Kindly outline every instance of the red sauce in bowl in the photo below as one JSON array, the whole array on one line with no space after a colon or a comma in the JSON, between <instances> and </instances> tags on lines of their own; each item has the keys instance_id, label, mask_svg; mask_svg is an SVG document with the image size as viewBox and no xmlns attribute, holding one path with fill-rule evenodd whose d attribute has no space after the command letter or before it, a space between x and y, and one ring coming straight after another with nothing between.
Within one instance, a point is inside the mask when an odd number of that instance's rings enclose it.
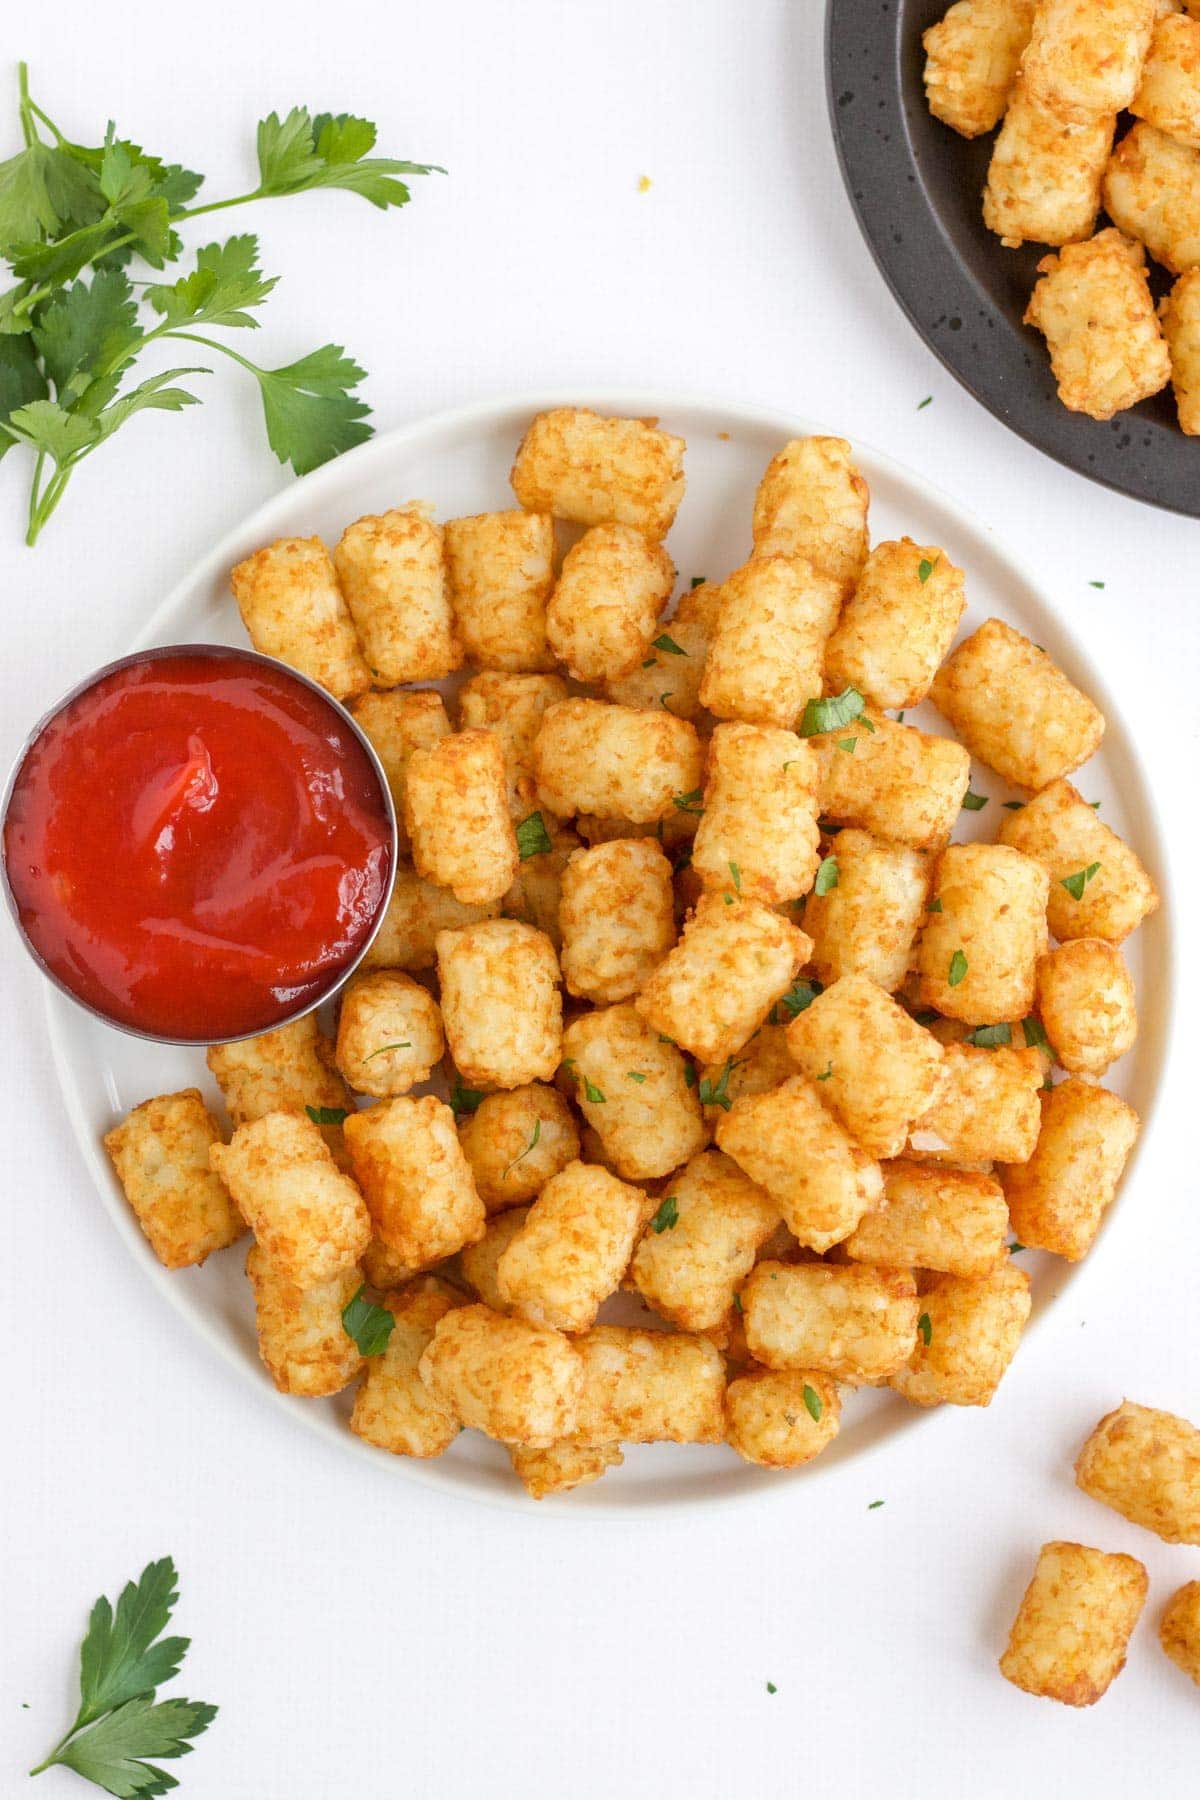
<instances>
[{"instance_id":1,"label":"red sauce in bowl","mask_svg":"<svg viewBox=\"0 0 1200 1800\"><path fill-rule=\"evenodd\" d=\"M214 1041L263 1031L304 1010L332 988L365 947L387 899L395 838L384 787L369 755L337 706L280 665L239 651L189 647L139 657L103 676L62 706L38 733L16 773L4 823L5 869L20 925L40 961L70 992L110 1020L162 1039Z\"/></svg>"}]
</instances>

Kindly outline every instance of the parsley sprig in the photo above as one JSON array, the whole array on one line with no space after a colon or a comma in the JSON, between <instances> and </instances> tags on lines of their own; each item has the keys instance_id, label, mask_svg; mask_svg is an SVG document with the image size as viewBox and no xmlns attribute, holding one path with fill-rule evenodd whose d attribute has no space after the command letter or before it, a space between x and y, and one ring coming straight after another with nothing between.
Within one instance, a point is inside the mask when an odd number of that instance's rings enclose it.
<instances>
[{"instance_id":1,"label":"parsley sprig","mask_svg":"<svg viewBox=\"0 0 1200 1800\"><path fill-rule=\"evenodd\" d=\"M198 247L192 268L174 280L133 280L125 270L135 258L155 272L180 261L186 249L175 225L230 207L322 188L356 193L381 209L405 205L412 195L402 176L443 172L435 166L371 156L377 129L369 120L294 107L282 120L274 111L257 126L258 184L244 193L191 206L204 176L153 155L109 127L100 146L72 142L29 94L27 66L19 65L19 118L25 146L0 166L0 254L16 281L0 298L0 456L22 443L35 453L25 542L35 544L79 466L137 413L149 410L180 412L199 400L179 379L212 372L206 365L177 366L127 387L124 380L137 359L155 342L193 344L227 357L249 373L258 384L270 447L300 475L369 437L368 406L353 393L366 373L336 344L327 344L284 366L266 369L208 332L257 327L252 311L266 301L278 279L262 274L257 237L245 234Z\"/></svg>"},{"instance_id":2,"label":"parsley sprig","mask_svg":"<svg viewBox=\"0 0 1200 1800\"><path fill-rule=\"evenodd\" d=\"M114 1608L103 1595L94 1604L80 1654L80 1706L72 1726L47 1757L29 1772L35 1776L56 1765L68 1767L119 1800L139 1800L163 1794L178 1785L174 1778L147 1758L175 1759L191 1752L191 1742L205 1730L217 1713L217 1707L180 1698L157 1702L154 1691L177 1674L191 1640L162 1636L178 1598L177 1574L171 1557L150 1563L136 1582L127 1583Z\"/></svg>"}]
</instances>

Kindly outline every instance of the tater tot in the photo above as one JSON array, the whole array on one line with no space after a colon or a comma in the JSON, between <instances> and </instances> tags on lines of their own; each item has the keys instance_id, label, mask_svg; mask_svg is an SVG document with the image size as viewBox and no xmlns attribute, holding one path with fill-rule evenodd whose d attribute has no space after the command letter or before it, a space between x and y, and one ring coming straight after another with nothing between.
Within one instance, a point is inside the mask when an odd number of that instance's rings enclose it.
<instances>
[{"instance_id":1,"label":"tater tot","mask_svg":"<svg viewBox=\"0 0 1200 1800\"><path fill-rule=\"evenodd\" d=\"M1107 165L1103 188L1104 206L1119 232L1100 235L1118 237L1120 232L1144 246L1152 258L1176 275L1200 265L1200 152L1144 122L1137 123L1117 145ZM1129 260L1138 267L1140 286L1144 286L1143 253L1130 251ZM1130 318L1129 326L1146 335L1139 304L1136 319ZM1131 283L1126 276L1125 285L1133 300Z\"/></svg>"},{"instance_id":2,"label":"tater tot","mask_svg":"<svg viewBox=\"0 0 1200 1800\"><path fill-rule=\"evenodd\" d=\"M241 616L255 649L285 662L342 700L371 687L371 676L329 552L318 537L282 539L256 552L231 570L230 582Z\"/></svg>"},{"instance_id":3,"label":"tater tot","mask_svg":"<svg viewBox=\"0 0 1200 1800\"><path fill-rule=\"evenodd\" d=\"M629 525L608 524L592 527L567 553L547 610L547 641L554 655L575 679L588 682L617 678L638 666L647 656L657 622L674 584L675 566L663 548Z\"/></svg>"},{"instance_id":4,"label":"tater tot","mask_svg":"<svg viewBox=\"0 0 1200 1800\"><path fill-rule=\"evenodd\" d=\"M917 947L920 999L943 1015L976 1026L1022 1018L1033 1010L1038 958L1047 946L1046 913L1049 879L1042 864L1009 846L972 843L949 845L934 865L933 892Z\"/></svg>"},{"instance_id":5,"label":"tater tot","mask_svg":"<svg viewBox=\"0 0 1200 1800\"><path fill-rule=\"evenodd\" d=\"M834 581L842 598L853 588L867 555L869 487L854 464L850 442L839 438L817 436L790 441L770 462L758 486L754 505L752 530L755 555L803 557L820 577Z\"/></svg>"},{"instance_id":6,"label":"tater tot","mask_svg":"<svg viewBox=\"0 0 1200 1800\"><path fill-rule=\"evenodd\" d=\"M209 1152L211 1166L226 1185L264 1252L280 1276L301 1289L330 1281L358 1259L372 1238L371 1220L358 1187L337 1166L316 1124L300 1114L277 1112L238 1126L229 1145L214 1143Z\"/></svg>"},{"instance_id":7,"label":"tater tot","mask_svg":"<svg viewBox=\"0 0 1200 1800\"><path fill-rule=\"evenodd\" d=\"M602 683L604 697L615 704L642 709L663 709L680 718L694 722L703 714L699 691L712 635L703 621L683 619L677 614L655 638L642 661L625 675Z\"/></svg>"},{"instance_id":8,"label":"tater tot","mask_svg":"<svg viewBox=\"0 0 1200 1800\"><path fill-rule=\"evenodd\" d=\"M448 520L444 527L446 565L454 623L468 662L483 669L517 672L550 671L555 659L546 642L546 608L553 585L555 541L553 520L547 512L508 510Z\"/></svg>"},{"instance_id":9,"label":"tater tot","mask_svg":"<svg viewBox=\"0 0 1200 1800\"><path fill-rule=\"evenodd\" d=\"M939 849L949 839L970 780L970 757L967 750L952 739L925 733L912 726L871 714L872 731L857 719L851 726L813 737L812 742L821 760L820 803L822 815L836 825L851 826L919 850ZM840 745L854 738L854 750L847 752Z\"/></svg>"},{"instance_id":10,"label":"tater tot","mask_svg":"<svg viewBox=\"0 0 1200 1800\"><path fill-rule=\"evenodd\" d=\"M1033 95L1025 81L1018 77L990 160L983 202L984 224L1010 248L1028 241L1062 246L1089 238L1094 228L1116 123L1115 112L1069 116Z\"/></svg>"},{"instance_id":11,"label":"tater tot","mask_svg":"<svg viewBox=\"0 0 1200 1800\"><path fill-rule=\"evenodd\" d=\"M696 1088L687 1084L692 1072L674 1043L662 1039L656 1028L644 1022L631 1003L623 1003L581 1016L568 1025L563 1037L564 1067L575 1084L575 1098L585 1118L599 1134L606 1157L620 1176L635 1181L667 1175L704 1147L708 1137Z\"/></svg>"},{"instance_id":12,"label":"tater tot","mask_svg":"<svg viewBox=\"0 0 1200 1800\"><path fill-rule=\"evenodd\" d=\"M992 130L1003 117L1032 25L1035 0L955 0L941 20L923 32L922 42L926 55L923 81L930 112L964 137L973 138Z\"/></svg>"},{"instance_id":13,"label":"tater tot","mask_svg":"<svg viewBox=\"0 0 1200 1800\"><path fill-rule=\"evenodd\" d=\"M764 1260L757 1265L742 1289L746 1339L753 1357L761 1364L772 1369L816 1369L852 1383L870 1383L887 1376L909 1357L916 1339L919 1308L915 1281L909 1272L864 1266L811 1263L792 1266Z\"/></svg>"},{"instance_id":14,"label":"tater tot","mask_svg":"<svg viewBox=\"0 0 1200 1800\"><path fill-rule=\"evenodd\" d=\"M930 1107L944 1082L942 1046L889 995L863 975L843 976L813 1001L787 1028L789 1050L797 1064L818 1087L821 1098L860 1146L871 1156L894 1157L903 1149L911 1125Z\"/></svg>"},{"instance_id":15,"label":"tater tot","mask_svg":"<svg viewBox=\"0 0 1200 1800\"><path fill-rule=\"evenodd\" d=\"M1097 1423L1074 1464L1077 1484L1086 1494L1168 1542L1200 1545L1200 1429L1175 1414L1125 1401Z\"/></svg>"},{"instance_id":16,"label":"tater tot","mask_svg":"<svg viewBox=\"0 0 1200 1800\"><path fill-rule=\"evenodd\" d=\"M779 1208L772 1199L727 1156L711 1149L696 1156L669 1182L674 1208L658 1212L634 1252L630 1272L635 1288L655 1311L682 1330L705 1332L717 1329L729 1316L737 1286L752 1269L757 1252L779 1224Z\"/></svg>"},{"instance_id":17,"label":"tater tot","mask_svg":"<svg viewBox=\"0 0 1200 1800\"><path fill-rule=\"evenodd\" d=\"M820 764L810 744L790 730L739 723L718 724L710 740L701 818L693 846L692 863L707 887L776 906L799 897L811 889L820 859L817 822Z\"/></svg>"},{"instance_id":18,"label":"tater tot","mask_svg":"<svg viewBox=\"0 0 1200 1800\"><path fill-rule=\"evenodd\" d=\"M1185 435L1200 435L1200 267L1185 272L1159 304L1159 317L1170 355L1173 386L1180 428ZM1195 25L1200 30L1200 19Z\"/></svg>"},{"instance_id":19,"label":"tater tot","mask_svg":"<svg viewBox=\"0 0 1200 1800\"><path fill-rule=\"evenodd\" d=\"M559 917L562 940L561 968L567 991L602 1005L623 1000L634 994L674 944L676 938L671 864L654 838L618 839L575 852L564 867Z\"/></svg>"},{"instance_id":20,"label":"tater tot","mask_svg":"<svg viewBox=\"0 0 1200 1800\"><path fill-rule=\"evenodd\" d=\"M535 1083L486 1095L477 1108L460 1122L459 1136L479 1194L489 1212L522 1204L533 1197L551 1178L579 1156L579 1133L567 1101L551 1086Z\"/></svg>"},{"instance_id":21,"label":"tater tot","mask_svg":"<svg viewBox=\"0 0 1200 1800\"><path fill-rule=\"evenodd\" d=\"M562 1055L562 1013L558 959L547 936L518 920L501 919L438 934L437 949L443 1023L452 1058L467 1084L511 1088L552 1079Z\"/></svg>"},{"instance_id":22,"label":"tater tot","mask_svg":"<svg viewBox=\"0 0 1200 1800\"><path fill-rule=\"evenodd\" d=\"M1200 1685L1200 1581L1192 1581L1179 1588L1172 1597L1161 1618L1159 1629L1159 1640L1166 1655L1194 1682Z\"/></svg>"},{"instance_id":23,"label":"tater tot","mask_svg":"<svg viewBox=\"0 0 1200 1800\"><path fill-rule=\"evenodd\" d=\"M485 905L500 898L512 884L519 865L518 847L508 806L504 752L499 738L489 730L469 728L441 740L429 750L415 750L409 759L405 798L405 822L412 844L413 863L418 874L448 889L464 905Z\"/></svg>"},{"instance_id":24,"label":"tater tot","mask_svg":"<svg viewBox=\"0 0 1200 1800\"><path fill-rule=\"evenodd\" d=\"M356 976L342 993L336 1047L338 1069L355 1091L377 1097L402 1095L427 1078L444 1053L445 1045L437 1003L425 988L398 970L379 970Z\"/></svg>"},{"instance_id":25,"label":"tater tot","mask_svg":"<svg viewBox=\"0 0 1200 1800\"><path fill-rule=\"evenodd\" d=\"M1066 407L1102 421L1160 391L1170 380L1170 356L1156 316L1141 245L1108 228L1085 244L1067 245L1059 255L1043 258L1038 266L1041 276L1033 291L1023 321L1045 334L1059 398Z\"/></svg>"},{"instance_id":26,"label":"tater tot","mask_svg":"<svg viewBox=\"0 0 1200 1800\"><path fill-rule=\"evenodd\" d=\"M1099 748L1106 724L1098 708L1068 680L1042 649L1002 620L989 619L958 647L934 679L930 695L934 704L951 723L971 753L1017 786L1036 790L1074 770Z\"/></svg>"},{"instance_id":27,"label":"tater tot","mask_svg":"<svg viewBox=\"0 0 1200 1800\"><path fill-rule=\"evenodd\" d=\"M998 1172L1007 1197L1013 1230L1024 1245L1054 1252L1071 1262L1081 1260L1095 1239L1104 1211L1113 1199L1139 1130L1138 1113L1115 1093L1073 1077L1040 1095L1043 1122L1033 1155L1023 1164L999 1167Z\"/></svg>"},{"instance_id":28,"label":"tater tot","mask_svg":"<svg viewBox=\"0 0 1200 1800\"><path fill-rule=\"evenodd\" d=\"M490 1215L483 1237L474 1244L464 1247L457 1260L462 1279L473 1294L485 1305L496 1312L507 1313L510 1309L500 1292L497 1273L500 1261L509 1245L521 1230L530 1208L526 1205Z\"/></svg>"},{"instance_id":29,"label":"tater tot","mask_svg":"<svg viewBox=\"0 0 1200 1800\"><path fill-rule=\"evenodd\" d=\"M500 1258L497 1273L499 1292L516 1315L569 1332L581 1332L593 1325L601 1303L616 1290L629 1263L646 1209L646 1195L601 1168L575 1161L549 1179L531 1207L521 1228Z\"/></svg>"},{"instance_id":30,"label":"tater tot","mask_svg":"<svg viewBox=\"0 0 1200 1800\"><path fill-rule=\"evenodd\" d=\"M584 1367L570 1339L553 1329L502 1315L480 1304L451 1309L437 1324L432 1339L419 1360L420 1377L463 1423L505 1443L547 1448L571 1434L576 1424Z\"/></svg>"},{"instance_id":31,"label":"tater tot","mask_svg":"<svg viewBox=\"0 0 1200 1800\"><path fill-rule=\"evenodd\" d=\"M428 749L451 731L441 694L430 691L411 692L391 690L362 694L351 703L350 710L357 723L369 739L383 767L393 801L397 824L397 844L400 855L408 854L409 840L404 820L404 803L408 760L414 748Z\"/></svg>"},{"instance_id":32,"label":"tater tot","mask_svg":"<svg viewBox=\"0 0 1200 1800\"><path fill-rule=\"evenodd\" d=\"M532 926L547 937L557 952L561 952L563 942L560 921L562 882L567 863L574 852L580 849L580 839L572 829L553 823L553 814L542 815L542 823L550 840L550 849L522 857L514 883L503 897L501 907L502 915ZM536 821L526 829L536 834Z\"/></svg>"},{"instance_id":33,"label":"tater tot","mask_svg":"<svg viewBox=\"0 0 1200 1800\"><path fill-rule=\"evenodd\" d=\"M837 1435L840 1417L840 1395L834 1382L820 1371L786 1370L751 1370L730 1382L726 1391L727 1441L745 1461L766 1468L799 1467L815 1458Z\"/></svg>"},{"instance_id":34,"label":"tater tot","mask_svg":"<svg viewBox=\"0 0 1200 1800\"><path fill-rule=\"evenodd\" d=\"M1157 20L1137 91L1128 107L1134 114L1157 129L1195 149L1200 149L1200 20L1177 13L1169 13Z\"/></svg>"},{"instance_id":35,"label":"tater tot","mask_svg":"<svg viewBox=\"0 0 1200 1800\"><path fill-rule=\"evenodd\" d=\"M693 726L660 708L657 712L581 698L571 698L548 708L533 747L532 766L541 801L560 817L591 813L651 824L672 811L675 800L698 804L703 762L700 740Z\"/></svg>"},{"instance_id":36,"label":"tater tot","mask_svg":"<svg viewBox=\"0 0 1200 1800\"><path fill-rule=\"evenodd\" d=\"M813 940L812 967L820 980L828 985L845 975L862 974L889 993L903 986L910 969L917 935L925 916L931 873L927 856L907 846L882 841L861 830L844 829L833 838L828 851L838 879L821 894L809 893L804 910L804 928Z\"/></svg>"},{"instance_id":37,"label":"tater tot","mask_svg":"<svg viewBox=\"0 0 1200 1800\"><path fill-rule=\"evenodd\" d=\"M259 1353L278 1391L306 1397L324 1397L341 1391L353 1380L363 1363L356 1344L343 1325L342 1312L362 1283L359 1270L351 1264L328 1280L302 1287L293 1283L257 1244L249 1249L245 1269L254 1293Z\"/></svg>"},{"instance_id":38,"label":"tater tot","mask_svg":"<svg viewBox=\"0 0 1200 1800\"><path fill-rule=\"evenodd\" d=\"M835 579L822 575L802 557L758 554L722 582L716 623L700 688L700 700L716 717L791 729L798 724L808 699L821 693L823 651L839 612L842 591Z\"/></svg>"},{"instance_id":39,"label":"tater tot","mask_svg":"<svg viewBox=\"0 0 1200 1800\"><path fill-rule=\"evenodd\" d=\"M1069 782L1057 779L1019 810L1008 811L1001 825L1000 840L1043 863L1050 878L1047 915L1050 931L1060 942L1096 936L1118 945L1160 904L1154 884L1134 851L1107 825Z\"/></svg>"},{"instance_id":40,"label":"tater tot","mask_svg":"<svg viewBox=\"0 0 1200 1800\"><path fill-rule=\"evenodd\" d=\"M1115 113L1129 106L1137 90L1156 18L1156 0L1106 0L1098 7L1093 0L1039 0L1033 19L1030 39L1022 61L1023 78L1039 98L1064 110L1084 113Z\"/></svg>"},{"instance_id":41,"label":"tater tot","mask_svg":"<svg viewBox=\"0 0 1200 1800\"><path fill-rule=\"evenodd\" d=\"M567 685L556 675L486 671L466 681L458 693L460 726L490 730L498 737L503 751L509 810L515 822L522 822L537 806L531 762L533 744L547 708L568 697Z\"/></svg>"},{"instance_id":42,"label":"tater tot","mask_svg":"<svg viewBox=\"0 0 1200 1800\"><path fill-rule=\"evenodd\" d=\"M624 1459L618 1445L589 1446L565 1442L538 1449L517 1445L509 1446L510 1459L514 1472L533 1499L538 1500L560 1493L565 1493L598 1480L609 1468L622 1465Z\"/></svg>"},{"instance_id":43,"label":"tater tot","mask_svg":"<svg viewBox=\"0 0 1200 1800\"><path fill-rule=\"evenodd\" d=\"M743 1047L736 1058L703 1066L700 1072L700 1091L708 1097L703 1101L705 1118L714 1127L722 1112L728 1112L735 1099L768 1092L796 1074L796 1066L787 1047L786 1029L782 1021L794 1016L792 1004L800 1011L799 1000L809 1003L814 989L800 977L785 997L772 1008L770 1019Z\"/></svg>"},{"instance_id":44,"label":"tater tot","mask_svg":"<svg viewBox=\"0 0 1200 1800\"><path fill-rule=\"evenodd\" d=\"M389 905L375 937L359 965L362 970L396 967L410 972L431 968L436 964L436 940L439 933L495 917L501 909L499 899L483 905L464 905L448 890L422 878L408 864L399 864Z\"/></svg>"},{"instance_id":45,"label":"tater tot","mask_svg":"<svg viewBox=\"0 0 1200 1800\"><path fill-rule=\"evenodd\" d=\"M417 1271L378 1238L374 1236L360 1257L360 1267L367 1283L381 1291L385 1291L404 1286L416 1277Z\"/></svg>"},{"instance_id":46,"label":"tater tot","mask_svg":"<svg viewBox=\"0 0 1200 1800\"><path fill-rule=\"evenodd\" d=\"M634 1002L640 1015L654 1028L702 1060L710 1062L732 1057L765 1021L772 1006L786 991L811 952L811 940L784 918L756 901L709 893L702 895L676 946L648 979Z\"/></svg>"},{"instance_id":47,"label":"tater tot","mask_svg":"<svg viewBox=\"0 0 1200 1800\"><path fill-rule=\"evenodd\" d=\"M1081 938L1058 946L1040 959L1037 972L1037 1008L1060 1065L1069 1072L1101 1075L1133 1046L1138 1032L1134 983L1119 949L1100 938Z\"/></svg>"},{"instance_id":48,"label":"tater tot","mask_svg":"<svg viewBox=\"0 0 1200 1800\"><path fill-rule=\"evenodd\" d=\"M630 525L655 542L667 536L684 493L684 440L642 420L603 416L585 408L559 408L537 415L522 438L511 474L512 488L523 507L589 526L612 522Z\"/></svg>"},{"instance_id":49,"label":"tater tot","mask_svg":"<svg viewBox=\"0 0 1200 1800\"><path fill-rule=\"evenodd\" d=\"M1026 1692L1077 1707L1090 1706L1102 1697L1125 1663L1127 1646L1143 1607L1149 1583L1145 1567L1132 1557L1056 1540L1041 1547L1034 1574L1025 1592L999 1666L1005 1678Z\"/></svg>"},{"instance_id":50,"label":"tater tot","mask_svg":"<svg viewBox=\"0 0 1200 1800\"><path fill-rule=\"evenodd\" d=\"M235 1242L246 1230L245 1222L208 1160L210 1147L222 1141L220 1131L197 1088L145 1100L105 1135L103 1140L127 1199L158 1260L168 1269L203 1263L208 1255Z\"/></svg>"},{"instance_id":51,"label":"tater tot","mask_svg":"<svg viewBox=\"0 0 1200 1800\"><path fill-rule=\"evenodd\" d=\"M364 1378L357 1392L349 1428L366 1441L393 1454L427 1458L440 1456L460 1432L460 1424L450 1408L421 1381L417 1367L440 1319L463 1302L463 1296L435 1277L424 1277L403 1290L383 1293L381 1304L393 1317L393 1326L384 1352L366 1359Z\"/></svg>"},{"instance_id":52,"label":"tater tot","mask_svg":"<svg viewBox=\"0 0 1200 1800\"><path fill-rule=\"evenodd\" d=\"M833 691L852 685L873 705L884 708L910 708L922 702L949 648L966 604L963 573L938 546L918 545L908 537L874 546L825 649L825 678Z\"/></svg>"},{"instance_id":53,"label":"tater tot","mask_svg":"<svg viewBox=\"0 0 1200 1800\"><path fill-rule=\"evenodd\" d=\"M862 1219L844 1245L846 1254L854 1261L893 1267L914 1267L976 1279L988 1275L1005 1259L1004 1243L1008 1217L1003 1190L995 1178L959 1169L943 1169L900 1160L883 1164L884 1195L878 1205Z\"/></svg>"},{"instance_id":54,"label":"tater tot","mask_svg":"<svg viewBox=\"0 0 1200 1800\"><path fill-rule=\"evenodd\" d=\"M708 1339L697 1335L599 1325L575 1340L584 1373L574 1438L581 1444L658 1441L720 1443L724 1436L725 1369L721 1354Z\"/></svg>"},{"instance_id":55,"label":"tater tot","mask_svg":"<svg viewBox=\"0 0 1200 1800\"><path fill-rule=\"evenodd\" d=\"M1044 1077L1040 1051L1014 1040L1013 1044L992 1049L968 1044L945 1044L943 1057L944 1085L930 1107L910 1130L909 1151L924 1158L960 1165L985 1161L1022 1163L1032 1155L1040 1131L1041 1111L1038 1098Z\"/></svg>"},{"instance_id":56,"label":"tater tot","mask_svg":"<svg viewBox=\"0 0 1200 1800\"><path fill-rule=\"evenodd\" d=\"M442 532L417 506L365 516L346 528L332 555L339 580L362 643L365 659L373 674L386 685L442 679L462 666L463 651L455 632L446 580Z\"/></svg>"},{"instance_id":57,"label":"tater tot","mask_svg":"<svg viewBox=\"0 0 1200 1800\"><path fill-rule=\"evenodd\" d=\"M918 1300L918 1336L910 1358L890 1375L888 1384L912 1404L929 1407L943 1403L964 1406L988 1406L1015 1353L1032 1305L1028 1275L1007 1260L981 1279L948 1274L923 1275Z\"/></svg>"},{"instance_id":58,"label":"tater tot","mask_svg":"<svg viewBox=\"0 0 1200 1800\"><path fill-rule=\"evenodd\" d=\"M350 1108L348 1089L333 1064L332 1047L321 1033L315 1013L309 1013L291 1023L253 1038L208 1048L205 1062L220 1087L227 1111L235 1126L249 1123L270 1113Z\"/></svg>"},{"instance_id":59,"label":"tater tot","mask_svg":"<svg viewBox=\"0 0 1200 1800\"><path fill-rule=\"evenodd\" d=\"M431 1095L416 1099L407 1096L385 1101L348 1119L345 1133L354 1171L369 1209L375 1234L410 1267L426 1269L484 1235L485 1212L457 1136L452 1109Z\"/></svg>"},{"instance_id":60,"label":"tater tot","mask_svg":"<svg viewBox=\"0 0 1200 1800\"><path fill-rule=\"evenodd\" d=\"M803 1075L793 1074L775 1089L735 1099L729 1111L716 1119L717 1144L767 1193L798 1243L821 1253L847 1237L883 1194L880 1167L856 1144L821 1101L816 1085Z\"/></svg>"}]
</instances>

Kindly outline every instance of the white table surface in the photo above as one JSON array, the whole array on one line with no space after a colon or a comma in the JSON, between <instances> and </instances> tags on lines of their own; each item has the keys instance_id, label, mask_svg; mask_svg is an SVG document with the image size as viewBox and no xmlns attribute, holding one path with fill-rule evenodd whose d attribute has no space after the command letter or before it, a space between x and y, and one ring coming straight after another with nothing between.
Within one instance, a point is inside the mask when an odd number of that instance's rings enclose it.
<instances>
[{"instance_id":1,"label":"white table surface","mask_svg":"<svg viewBox=\"0 0 1200 1800\"><path fill-rule=\"evenodd\" d=\"M617 1522L530 1517L450 1500L330 1451L180 1331L113 1234L60 1118L37 975L5 940L7 1470L0 1499L5 1586L0 1644L0 1795L25 1793L23 1774L67 1723L78 1639L91 1601L169 1550L183 1574L179 1626L195 1638L179 1690L220 1703L220 1718L178 1772L189 1800L312 1800L358 1792L448 1797L890 1795L895 1800L1194 1793L1200 1696L1157 1648L1156 1616L1175 1585L1200 1575L1200 1550L1164 1546L1076 1492L1069 1465L1087 1429L1124 1394L1200 1419L1195 1299L1200 1242L1189 1007L1200 995L1187 924L1180 916L1179 1023L1166 1100L1125 1204L1140 1212L1018 1358L993 1408L946 1416L876 1460L793 1484L750 1507ZM91 5L26 10L6 49L31 61L35 94L67 130L94 139L111 112L125 133L209 173L213 193L249 185L254 120L298 101L376 118L383 151L446 163L405 213L384 216L346 195L300 197L230 216L229 229L260 229L266 270L283 275L257 344L278 363L332 337L365 362L380 427L479 397L550 384L641 384L790 408L903 459L970 505L1042 578L1124 699L1171 836L1181 905L1196 891L1197 525L1091 487L1026 447L955 386L898 313L862 244L840 184L825 116L819 0L426 0L420 4L271 0L204 14L130 0L118 16ZM82 474L35 553L20 547L26 464L13 454L0 472L2 760L43 705L127 644L150 608L209 543L286 479L263 445L255 396L222 369L201 412L137 421ZM1081 1714L1021 1695L994 1666L1039 1543L1059 1535L1137 1554L1151 1569L1151 1597L1125 1672L1099 1707ZM43 1800L85 1791L58 1770L41 1779ZM13 69L2 113L9 151L17 146Z\"/></svg>"}]
</instances>

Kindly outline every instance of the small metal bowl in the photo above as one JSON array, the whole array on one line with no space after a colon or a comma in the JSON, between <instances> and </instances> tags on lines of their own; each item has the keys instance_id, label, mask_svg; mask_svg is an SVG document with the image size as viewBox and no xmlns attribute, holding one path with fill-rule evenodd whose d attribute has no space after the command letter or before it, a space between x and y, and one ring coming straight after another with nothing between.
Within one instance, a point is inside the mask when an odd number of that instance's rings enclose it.
<instances>
[{"instance_id":1,"label":"small metal bowl","mask_svg":"<svg viewBox=\"0 0 1200 1800\"><path fill-rule=\"evenodd\" d=\"M347 709L318 684L279 659L252 650L205 643L188 643L150 648L111 661L78 683L39 719L21 744L0 798L0 863L3 869L3 897L25 949L46 979L82 1009L112 1028L139 1039L172 1045L200 1047L241 1041L295 1022L336 996L358 968L381 927L389 905L397 873L398 843L395 809L386 776L374 747ZM111 1016L80 997L56 972L49 968L26 934L10 882L3 838L14 788L30 750L53 720L68 706L107 677L124 669L184 654L258 665L280 672L319 698L341 726L347 728L367 757L376 778L390 832L390 868L383 898L373 923L355 956L332 977L327 986L288 1015L268 1019L255 1029L222 1037L191 1038L145 1031Z\"/></svg>"}]
</instances>

